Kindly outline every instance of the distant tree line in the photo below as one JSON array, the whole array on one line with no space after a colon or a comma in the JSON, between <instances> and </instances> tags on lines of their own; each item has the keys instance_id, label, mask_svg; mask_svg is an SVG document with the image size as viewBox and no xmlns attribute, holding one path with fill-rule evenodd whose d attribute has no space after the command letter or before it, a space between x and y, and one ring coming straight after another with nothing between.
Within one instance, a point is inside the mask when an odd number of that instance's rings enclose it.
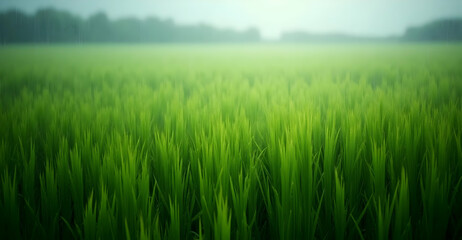
<instances>
[{"instance_id":1,"label":"distant tree line","mask_svg":"<svg viewBox=\"0 0 462 240\"><path fill-rule=\"evenodd\" d=\"M357 36L353 35L332 33L322 34L315 34L299 31L301 32L289 32L282 34L280 40L284 42L297 42L330 43L361 43L374 42L378 42L382 41L383 42L396 41L396 38L369 37Z\"/></svg>"},{"instance_id":2,"label":"distant tree line","mask_svg":"<svg viewBox=\"0 0 462 240\"><path fill-rule=\"evenodd\" d=\"M82 42L193 42L253 42L260 41L260 35L258 30L253 28L245 31L238 31L217 29L207 25L185 26L176 25L172 20L163 20L153 17L142 20L134 18L126 18L115 20L111 20L102 12L93 15L86 19L80 17L67 12L49 8L40 10L33 15L29 15L17 10L10 10L0 14L0 43L59 43Z\"/></svg>"},{"instance_id":3,"label":"distant tree line","mask_svg":"<svg viewBox=\"0 0 462 240\"><path fill-rule=\"evenodd\" d=\"M404 40L415 41L462 41L462 19L447 19L445 20L440 20L429 23L419 27L411 27L407 29L403 37Z\"/></svg>"},{"instance_id":4,"label":"distant tree line","mask_svg":"<svg viewBox=\"0 0 462 240\"><path fill-rule=\"evenodd\" d=\"M0 13L0 43L56 43L79 42L162 42L257 42L261 40L260 33L255 27L244 31L239 31L219 29L206 25L195 25L183 26L175 24L172 20L163 20L152 17L142 20L135 18L125 18L114 20L109 19L104 12L97 13L85 19L67 12L49 8L38 10L34 15L29 15L17 10L11 10ZM287 42L366 42L411 41L462 41L462 19L448 19L431 22L422 26L408 28L403 36L379 38L356 36L345 34L313 34L305 32L289 32L282 34L280 41Z\"/></svg>"},{"instance_id":5,"label":"distant tree line","mask_svg":"<svg viewBox=\"0 0 462 240\"><path fill-rule=\"evenodd\" d=\"M281 41L288 42L321 42L325 43L334 42L357 42L361 43L366 42L390 42L413 41L449 41L447 42L456 41L462 41L462 19L447 19L445 20L439 20L431 22L422 26L409 27L402 36L382 37L367 37L344 34L313 34L305 32L290 32L284 33L281 37Z\"/></svg>"}]
</instances>

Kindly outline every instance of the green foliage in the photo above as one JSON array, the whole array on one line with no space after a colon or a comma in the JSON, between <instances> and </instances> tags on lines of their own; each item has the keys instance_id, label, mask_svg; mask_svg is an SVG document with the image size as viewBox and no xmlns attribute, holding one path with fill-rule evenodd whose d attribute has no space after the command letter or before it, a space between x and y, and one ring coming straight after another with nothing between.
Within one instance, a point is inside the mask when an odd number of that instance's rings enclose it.
<instances>
[{"instance_id":1,"label":"green foliage","mask_svg":"<svg viewBox=\"0 0 462 240\"><path fill-rule=\"evenodd\" d=\"M272 46L100 46L13 46L0 49L0 239L57 239L360 239L461 238L462 166L462 92L461 75L462 48L458 45Z\"/></svg>"},{"instance_id":2,"label":"green foliage","mask_svg":"<svg viewBox=\"0 0 462 240\"><path fill-rule=\"evenodd\" d=\"M209 42L256 42L260 41L260 35L258 29L252 28L243 31L236 31L229 29L219 29L205 24L184 26L175 24L170 18L166 20L155 17L149 17L145 19L139 19L131 17L127 17L115 20L109 19L105 13L101 12L96 13L84 19L69 12L50 8L42 8L32 15L14 9L0 12L0 43L77 43L88 42L93 43L97 42L101 43L118 43L135 42L139 43L154 42L160 43L183 42L194 42L198 43Z\"/></svg>"}]
</instances>

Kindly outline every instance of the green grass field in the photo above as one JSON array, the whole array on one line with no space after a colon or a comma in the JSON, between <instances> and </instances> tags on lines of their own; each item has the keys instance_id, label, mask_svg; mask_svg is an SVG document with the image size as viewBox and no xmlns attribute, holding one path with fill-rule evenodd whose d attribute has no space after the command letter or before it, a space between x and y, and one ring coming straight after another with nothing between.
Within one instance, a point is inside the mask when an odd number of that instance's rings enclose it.
<instances>
[{"instance_id":1,"label":"green grass field","mask_svg":"<svg viewBox=\"0 0 462 240\"><path fill-rule=\"evenodd\" d=\"M351 45L163 45L9 46L0 49L0 239L70 239L354 239L461 239L462 233L462 45L440 45Z\"/></svg>"}]
</instances>

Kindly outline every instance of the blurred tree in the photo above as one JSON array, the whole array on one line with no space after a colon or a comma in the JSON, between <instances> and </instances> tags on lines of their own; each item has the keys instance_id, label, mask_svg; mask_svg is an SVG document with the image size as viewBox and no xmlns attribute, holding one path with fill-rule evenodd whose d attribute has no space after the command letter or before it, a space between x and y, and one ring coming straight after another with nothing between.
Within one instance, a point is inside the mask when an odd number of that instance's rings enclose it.
<instances>
[{"instance_id":1,"label":"blurred tree","mask_svg":"<svg viewBox=\"0 0 462 240\"><path fill-rule=\"evenodd\" d=\"M418 41L462 41L462 19L449 19L447 20L441 20L432 22L419 27L411 27L407 29L403 37L405 40Z\"/></svg>"},{"instance_id":2,"label":"blurred tree","mask_svg":"<svg viewBox=\"0 0 462 240\"><path fill-rule=\"evenodd\" d=\"M0 13L0 42L5 43L38 42L44 42L48 43L57 42L233 42L237 41L242 42L252 42L261 40L257 29L251 29L247 31L240 32L229 30L219 30L207 25L189 26L177 26L170 20L160 20L152 17L145 20L141 20L134 18L127 18L111 21L104 12L100 12L92 15L86 20L80 18L65 11L60 11L50 8L38 10L33 16L29 16L17 10L11 10L6 12Z\"/></svg>"},{"instance_id":3,"label":"blurred tree","mask_svg":"<svg viewBox=\"0 0 462 240\"><path fill-rule=\"evenodd\" d=\"M102 42L111 41L114 35L113 31L113 27L105 13L99 12L89 17L87 21L84 22L83 27L81 34L80 39L84 41L95 42Z\"/></svg>"}]
</instances>

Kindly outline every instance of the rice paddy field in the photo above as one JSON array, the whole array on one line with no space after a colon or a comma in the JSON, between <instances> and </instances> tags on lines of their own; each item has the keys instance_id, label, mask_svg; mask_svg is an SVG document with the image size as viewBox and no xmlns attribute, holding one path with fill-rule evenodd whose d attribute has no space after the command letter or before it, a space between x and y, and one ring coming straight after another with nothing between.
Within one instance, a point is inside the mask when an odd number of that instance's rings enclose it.
<instances>
[{"instance_id":1,"label":"rice paddy field","mask_svg":"<svg viewBox=\"0 0 462 240\"><path fill-rule=\"evenodd\" d=\"M0 239L353 239L462 239L462 48L460 44L268 45L115 45L7 46L0 48Z\"/></svg>"}]
</instances>

